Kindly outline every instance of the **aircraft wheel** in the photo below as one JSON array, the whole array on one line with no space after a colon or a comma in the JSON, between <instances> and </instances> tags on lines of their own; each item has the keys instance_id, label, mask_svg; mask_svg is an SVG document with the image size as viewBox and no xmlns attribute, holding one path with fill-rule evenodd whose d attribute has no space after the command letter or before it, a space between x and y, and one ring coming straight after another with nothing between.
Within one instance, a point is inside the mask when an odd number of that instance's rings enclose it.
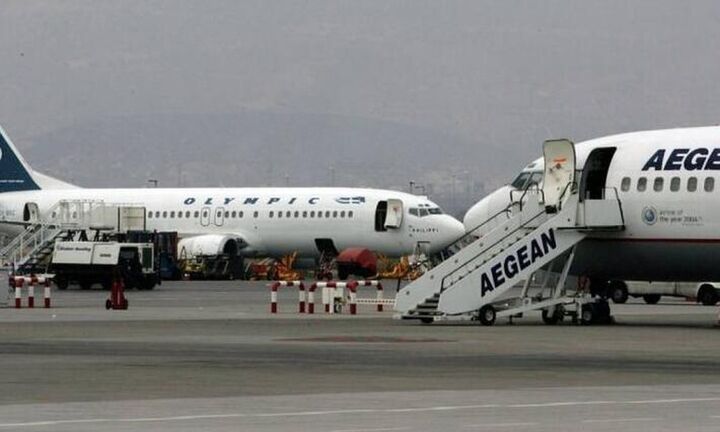
<instances>
[{"instance_id":1,"label":"aircraft wheel","mask_svg":"<svg viewBox=\"0 0 720 432\"><path fill-rule=\"evenodd\" d=\"M661 295L657 294L645 294L647 295L643 295L643 298L646 303L652 305L657 304L660 300L661 299Z\"/></svg>"},{"instance_id":2,"label":"aircraft wheel","mask_svg":"<svg viewBox=\"0 0 720 432\"><path fill-rule=\"evenodd\" d=\"M425 325L432 324L434 321L434 319L430 317L424 317L419 319L422 324L427 324Z\"/></svg>"},{"instance_id":3,"label":"aircraft wheel","mask_svg":"<svg viewBox=\"0 0 720 432\"><path fill-rule=\"evenodd\" d=\"M629 295L628 291L627 286L624 281L619 281L615 280L610 282L609 291L609 295L613 302L617 304L623 304L627 302Z\"/></svg>"},{"instance_id":4,"label":"aircraft wheel","mask_svg":"<svg viewBox=\"0 0 720 432\"><path fill-rule=\"evenodd\" d=\"M484 305L479 311L479 319L482 325L487 326L492 326L495 322L496 316L496 312L493 306L489 305Z\"/></svg>"}]
</instances>

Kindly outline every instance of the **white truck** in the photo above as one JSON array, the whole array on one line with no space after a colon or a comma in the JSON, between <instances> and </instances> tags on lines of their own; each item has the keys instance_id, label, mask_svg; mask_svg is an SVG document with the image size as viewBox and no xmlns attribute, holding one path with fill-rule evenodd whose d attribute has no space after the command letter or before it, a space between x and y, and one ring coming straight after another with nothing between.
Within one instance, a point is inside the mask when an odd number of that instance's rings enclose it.
<instances>
[{"instance_id":1,"label":"white truck","mask_svg":"<svg viewBox=\"0 0 720 432\"><path fill-rule=\"evenodd\" d=\"M153 243L132 243L77 241L58 241L55 246L49 271L55 275L54 280L59 289L65 289L71 284L77 284L83 289L89 289L94 284L101 284L106 290L110 288L115 277L122 277L127 288L152 289L158 281L157 272L155 267L154 248Z\"/></svg>"},{"instance_id":2,"label":"white truck","mask_svg":"<svg viewBox=\"0 0 720 432\"><path fill-rule=\"evenodd\" d=\"M635 281L611 281L609 287L609 291L608 296L612 299L614 303L625 303L630 296L635 297L642 297L647 304L654 304L658 303L662 296L680 297L694 299L699 303L706 305L716 305L720 299L720 290L714 282L657 282Z\"/></svg>"}]
</instances>

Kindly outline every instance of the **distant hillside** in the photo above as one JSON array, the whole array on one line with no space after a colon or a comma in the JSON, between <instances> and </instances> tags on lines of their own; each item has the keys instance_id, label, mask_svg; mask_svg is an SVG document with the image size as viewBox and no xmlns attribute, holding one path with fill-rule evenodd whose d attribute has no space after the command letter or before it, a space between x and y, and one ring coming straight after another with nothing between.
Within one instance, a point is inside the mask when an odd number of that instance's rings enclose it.
<instances>
[{"instance_id":1,"label":"distant hillside","mask_svg":"<svg viewBox=\"0 0 720 432\"><path fill-rule=\"evenodd\" d=\"M472 142L427 129L376 120L328 115L279 114L263 112L244 112L240 114L214 115L157 115L138 117L122 117L80 125L33 138L24 154L35 169L83 186L145 186L149 178L158 179L161 186L260 186L267 185L318 186L329 185L334 174L335 185L380 187L405 189L410 180L420 183L432 183L437 194L451 193L453 175L459 192L463 183L491 179L500 175L497 160L506 156L503 149L488 143Z\"/></svg>"}]
</instances>

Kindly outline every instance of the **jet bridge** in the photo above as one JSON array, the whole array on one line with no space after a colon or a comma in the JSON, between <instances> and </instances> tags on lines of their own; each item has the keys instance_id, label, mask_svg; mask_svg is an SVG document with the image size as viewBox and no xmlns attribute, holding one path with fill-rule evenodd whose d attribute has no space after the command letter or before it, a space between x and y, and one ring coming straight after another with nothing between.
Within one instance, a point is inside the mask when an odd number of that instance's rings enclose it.
<instances>
[{"instance_id":1,"label":"jet bridge","mask_svg":"<svg viewBox=\"0 0 720 432\"><path fill-rule=\"evenodd\" d=\"M590 296L569 297L564 294L564 285L574 254L575 246L590 233L601 231L618 231L624 229L624 220L620 201L615 190L583 199L575 178L575 155L573 143L564 139L544 142L545 174L543 188L529 187L518 197L512 197L510 207L486 221L481 225L496 226L401 290L397 295L395 308L403 318L418 319L428 322L440 317L474 315L485 324L492 324L498 316L513 316L534 310L542 310L546 323L561 318L559 314L568 311L584 319L591 319L592 309L583 305L594 302ZM547 298L527 296L528 282L536 271L549 267L562 269L560 279ZM520 298L500 300L510 289L525 280L525 286Z\"/></svg>"}]
</instances>

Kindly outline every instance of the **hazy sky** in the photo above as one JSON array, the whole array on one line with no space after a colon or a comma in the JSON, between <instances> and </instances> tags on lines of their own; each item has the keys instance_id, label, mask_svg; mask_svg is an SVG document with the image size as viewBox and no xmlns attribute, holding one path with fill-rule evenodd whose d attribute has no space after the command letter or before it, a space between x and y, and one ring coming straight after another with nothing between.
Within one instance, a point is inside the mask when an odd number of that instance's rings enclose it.
<instances>
[{"instance_id":1,"label":"hazy sky","mask_svg":"<svg viewBox=\"0 0 720 432\"><path fill-rule=\"evenodd\" d=\"M497 167L505 177L539 154L542 139L562 136L580 140L612 133L641 129L720 123L720 1L421 1L307 1L209 1L125 1L0 0L0 121L22 148L36 147L33 159L46 154L52 160L52 144L46 137L59 130L127 116L229 114L247 112L326 115L380 121L425 129L475 144L479 150L465 156L469 165ZM425 162L421 153L411 155L403 163ZM500 147L510 152L499 157L491 150Z\"/></svg>"}]
</instances>

